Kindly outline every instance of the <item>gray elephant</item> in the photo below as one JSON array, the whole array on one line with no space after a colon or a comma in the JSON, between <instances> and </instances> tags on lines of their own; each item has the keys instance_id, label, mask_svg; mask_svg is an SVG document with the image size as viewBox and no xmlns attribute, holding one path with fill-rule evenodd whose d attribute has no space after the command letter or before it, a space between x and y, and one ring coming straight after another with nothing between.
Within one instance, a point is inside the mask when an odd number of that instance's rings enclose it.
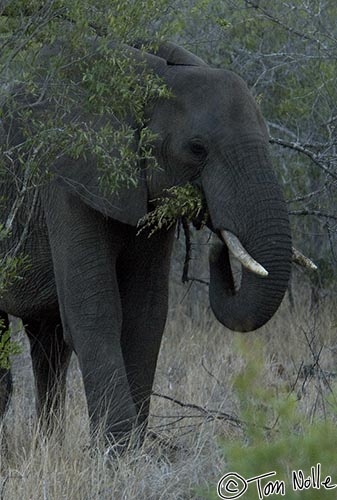
<instances>
[{"instance_id":1,"label":"gray elephant","mask_svg":"<svg viewBox=\"0 0 337 500\"><path fill-rule=\"evenodd\" d=\"M260 112L245 83L232 72L210 67L199 58L175 44L162 44L155 54L137 54L137 48L129 49L160 76L172 91L173 98L158 99L149 113L149 127L157 137L154 153L160 166L147 176L146 164L140 166L142 174L137 185L116 194L101 194L94 157L58 158L54 166L54 176L36 191L28 229L21 224L19 213L14 222L12 236L2 242L2 252L6 252L19 241L31 264L21 280L13 283L0 299L1 316L8 326L8 314L22 318L29 339L36 386L37 413L50 424L52 416L61 411L64 403L66 374L72 351L77 355L83 378L92 431L103 422L105 435L117 440L124 438L133 427L146 428L150 398L158 354L167 314L169 269L174 229L161 229L148 239L145 231L137 235L137 223L151 208L151 201L170 186L193 182L201 188L209 214L208 226L219 236L219 242L210 253L210 305L217 319L228 328L239 331L254 330L266 323L277 310L286 290L291 266L291 238L287 209L269 157L267 129ZM241 287L235 291L229 256L232 252L243 264ZM1 411L4 412L11 390L10 373L2 370ZM3 184L8 200L14 199L17 186L10 175ZM5 136L15 135L4 122ZM9 216L5 210L2 220Z\"/></svg>"}]
</instances>

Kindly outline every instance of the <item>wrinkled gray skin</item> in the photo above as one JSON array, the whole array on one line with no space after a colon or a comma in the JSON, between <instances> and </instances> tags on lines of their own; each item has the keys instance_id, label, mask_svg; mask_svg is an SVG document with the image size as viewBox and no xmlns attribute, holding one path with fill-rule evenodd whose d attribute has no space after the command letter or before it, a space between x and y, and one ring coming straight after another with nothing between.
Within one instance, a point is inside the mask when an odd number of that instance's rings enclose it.
<instances>
[{"instance_id":1,"label":"wrinkled gray skin","mask_svg":"<svg viewBox=\"0 0 337 500\"><path fill-rule=\"evenodd\" d=\"M50 424L51 417L61 411L64 399L66 373L72 351L77 355L83 377L92 430L106 417L104 427L105 435L119 439L137 424L146 427L151 389L168 308L168 282L173 231L160 230L149 239L144 232L137 236L136 222L150 210L149 201L171 186L195 180L203 191L210 215L209 225L214 231L229 230L237 236L251 255L269 271L269 277L262 278L244 269L240 291L235 293L227 248L221 241L210 254L210 304L219 322L234 330L247 331L258 328L270 319L277 309L285 292L290 272L291 242L287 210L269 158L267 131L261 114L242 79L228 71L211 68L194 55L173 44L165 44L153 55L144 56L148 65L158 73L173 91L175 98L157 102L149 115L149 126L158 136L155 152L161 168L146 176L144 164L138 187L105 197L99 191L94 157L75 161L62 157L55 164L55 175L48 185L40 188L23 250L30 258L32 267L0 300L0 307L7 322L7 313L22 318L30 341L35 381L38 414ZM3 371L2 386L0 390L1 411L4 412L11 388L10 374ZM14 225L13 236L5 251L19 240L26 218L18 216ZM13 181L9 177L5 190L15 196ZM136 49L131 49L135 57L141 57ZM6 220L6 212L0 220Z\"/></svg>"}]
</instances>

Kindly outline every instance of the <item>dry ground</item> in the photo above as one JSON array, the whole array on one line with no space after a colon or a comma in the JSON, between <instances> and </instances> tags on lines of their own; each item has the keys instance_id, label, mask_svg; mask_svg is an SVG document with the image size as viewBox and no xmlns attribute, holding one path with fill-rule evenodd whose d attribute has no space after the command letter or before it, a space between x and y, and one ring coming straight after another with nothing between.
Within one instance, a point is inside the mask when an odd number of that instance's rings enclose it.
<instances>
[{"instance_id":1,"label":"dry ground","mask_svg":"<svg viewBox=\"0 0 337 500\"><path fill-rule=\"evenodd\" d=\"M34 402L30 362L24 337L18 336L26 351L14 363L15 393L4 424L6 434L7 452L3 447L0 468L0 497L10 500L57 499L157 499L170 500L203 498L196 488L207 484L216 486L217 481L226 470L225 458L219 446L219 439L231 440L239 431L236 425L225 419L215 419L197 407L226 413L235 416L238 412L236 395L233 386L234 376L244 367L244 357L237 349L233 340L241 336L248 345L257 337L263 342L265 384L277 386L287 384L299 394L304 419L326 411L323 402L328 389L324 376L334 385L334 373L337 369L337 319L332 298L322 297L318 306L312 303L310 287L302 285L294 291L294 309L287 296L273 320L257 333L241 335L230 332L218 324L208 309L206 300L193 304L193 296L205 296L205 291L192 292L185 298L186 288L173 284L170 312L157 370L155 391L186 404L199 405L185 407L159 396L152 397L150 428L161 437L161 441L148 438L141 449L129 452L122 458L111 463L102 453L88 448L88 421L79 369L75 357L72 362L68 383L66 437L63 446L57 438L44 442L34 431ZM315 354L319 356L318 364L313 368Z\"/></svg>"}]
</instances>

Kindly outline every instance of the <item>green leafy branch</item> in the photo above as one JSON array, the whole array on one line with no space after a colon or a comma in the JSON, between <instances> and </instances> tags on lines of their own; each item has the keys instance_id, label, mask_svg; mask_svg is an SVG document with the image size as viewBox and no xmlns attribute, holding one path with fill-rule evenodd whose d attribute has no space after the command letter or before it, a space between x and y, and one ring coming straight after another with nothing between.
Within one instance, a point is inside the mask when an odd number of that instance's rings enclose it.
<instances>
[{"instance_id":1,"label":"green leafy branch","mask_svg":"<svg viewBox=\"0 0 337 500\"><path fill-rule=\"evenodd\" d=\"M10 335L10 330L6 330L1 334L0 339L0 369L8 370L10 367L10 356L16 355L21 353L21 346L15 341L11 340ZM4 329L4 324L3 320L0 320L0 329Z\"/></svg>"},{"instance_id":2,"label":"green leafy branch","mask_svg":"<svg viewBox=\"0 0 337 500\"><path fill-rule=\"evenodd\" d=\"M157 204L156 208L138 221L138 226L141 226L138 234L146 228L150 229L149 237L164 227L168 229L174 225L179 218L184 218L188 223L202 215L201 226L205 224L209 213L205 209L204 200L200 189L190 184L184 186L175 186L166 190L163 196L154 200Z\"/></svg>"},{"instance_id":3,"label":"green leafy branch","mask_svg":"<svg viewBox=\"0 0 337 500\"><path fill-rule=\"evenodd\" d=\"M0 259L1 272L0 277L0 297L14 282L22 279L21 274L28 269L29 269L30 265L28 256L22 255L17 256L13 257L8 255Z\"/></svg>"}]
</instances>

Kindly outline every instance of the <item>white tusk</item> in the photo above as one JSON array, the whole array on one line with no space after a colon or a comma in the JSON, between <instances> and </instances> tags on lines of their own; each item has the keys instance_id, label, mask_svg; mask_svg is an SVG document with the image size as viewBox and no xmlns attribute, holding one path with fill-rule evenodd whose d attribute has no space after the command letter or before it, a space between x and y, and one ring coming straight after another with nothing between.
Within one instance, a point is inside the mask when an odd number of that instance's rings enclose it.
<instances>
[{"instance_id":1,"label":"white tusk","mask_svg":"<svg viewBox=\"0 0 337 500\"><path fill-rule=\"evenodd\" d=\"M268 271L261 265L251 257L249 253L245 250L243 246L237 237L232 233L228 231L222 230L220 232L223 240L227 246L229 250L238 260L242 265L252 272L262 277L268 276Z\"/></svg>"},{"instance_id":2,"label":"white tusk","mask_svg":"<svg viewBox=\"0 0 337 500\"><path fill-rule=\"evenodd\" d=\"M304 255L294 247L292 247L292 260L297 264L308 269L316 271L318 268L311 259L310 259Z\"/></svg>"}]
</instances>

